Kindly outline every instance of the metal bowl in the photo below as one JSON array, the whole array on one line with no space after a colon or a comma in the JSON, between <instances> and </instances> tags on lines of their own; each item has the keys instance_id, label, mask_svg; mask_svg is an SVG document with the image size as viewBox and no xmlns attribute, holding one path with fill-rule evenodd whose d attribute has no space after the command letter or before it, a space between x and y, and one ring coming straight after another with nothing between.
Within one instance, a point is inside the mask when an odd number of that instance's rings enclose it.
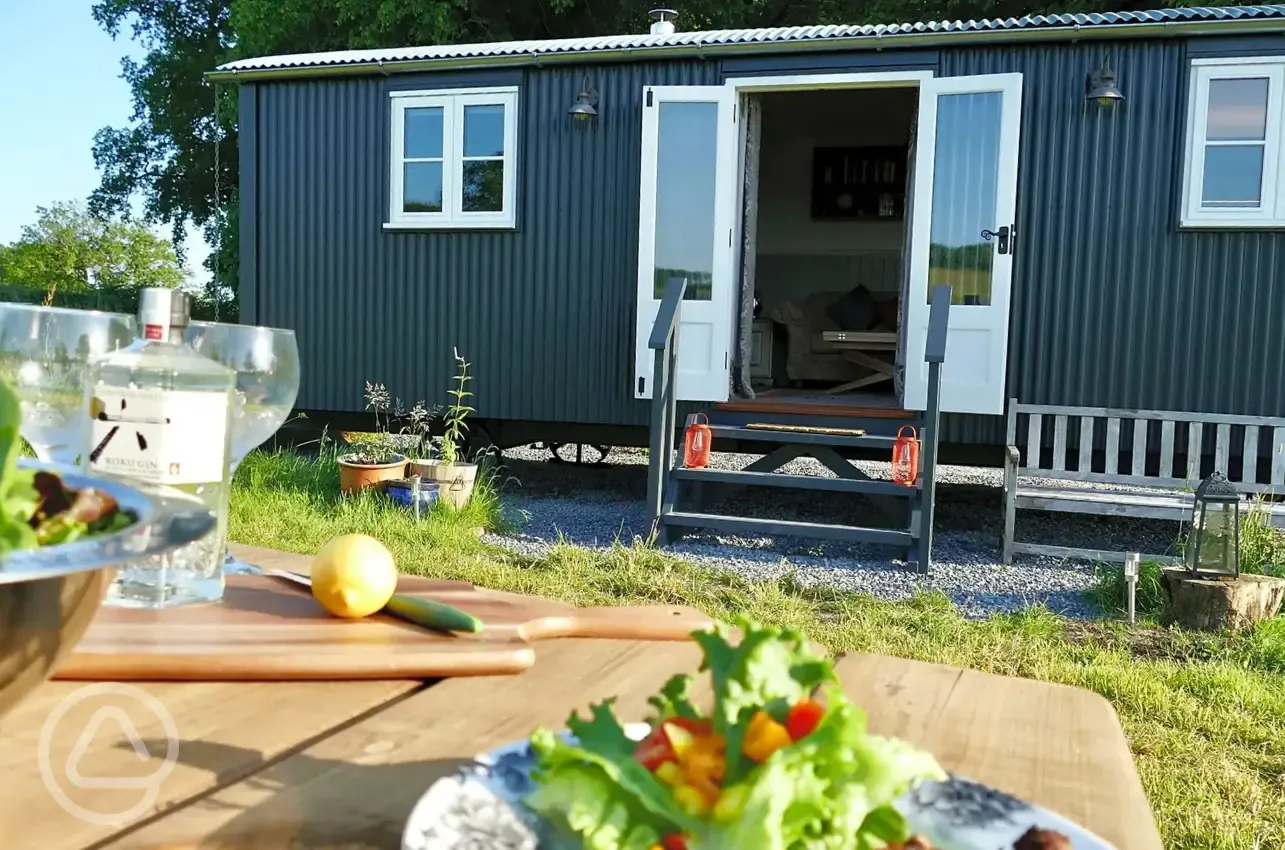
<instances>
[{"instance_id":1,"label":"metal bowl","mask_svg":"<svg viewBox=\"0 0 1285 850\"><path fill-rule=\"evenodd\" d=\"M72 490L90 487L109 493L123 509L134 513L139 521L120 531L61 545L14 552L0 558L0 719L23 697L49 678L58 663L79 641L102 602L117 567L173 550L203 537L215 528L216 518L200 501L170 488L142 486L96 475L87 475L72 467L21 459L20 468L53 472Z\"/></svg>"}]
</instances>

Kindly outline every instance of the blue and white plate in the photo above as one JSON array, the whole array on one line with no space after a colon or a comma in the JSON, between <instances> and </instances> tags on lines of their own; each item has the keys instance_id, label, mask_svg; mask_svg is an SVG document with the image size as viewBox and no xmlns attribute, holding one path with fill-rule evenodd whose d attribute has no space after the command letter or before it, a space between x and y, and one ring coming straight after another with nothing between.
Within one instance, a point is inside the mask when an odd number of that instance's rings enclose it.
<instances>
[{"instance_id":1,"label":"blue and white plate","mask_svg":"<svg viewBox=\"0 0 1285 850\"><path fill-rule=\"evenodd\" d=\"M401 850L579 850L574 838L556 834L521 802L534 788L530 775L537 761L528 741L518 741L481 754L456 774L435 782L416 804L404 831ZM1059 832L1069 838L1073 850L1116 850L1111 844L1056 814L979 783L953 775L946 781L926 783L895 802L910 823L912 832L928 838L939 850L1008 850L1031 827ZM629 724L625 732L638 741L650 731L645 724Z\"/></svg>"}]
</instances>

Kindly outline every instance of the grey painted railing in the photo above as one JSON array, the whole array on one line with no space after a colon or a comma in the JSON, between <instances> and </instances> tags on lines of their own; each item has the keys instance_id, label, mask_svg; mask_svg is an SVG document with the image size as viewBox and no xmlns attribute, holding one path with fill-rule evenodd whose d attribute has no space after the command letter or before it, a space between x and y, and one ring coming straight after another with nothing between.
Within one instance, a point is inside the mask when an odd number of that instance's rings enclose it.
<instances>
[{"instance_id":1,"label":"grey painted railing","mask_svg":"<svg viewBox=\"0 0 1285 850\"><path fill-rule=\"evenodd\" d=\"M659 533L663 495L674 461L677 408L676 388L677 376L677 346L682 302L688 285L687 278L674 277L667 281L659 309L649 339L649 348L654 352L654 361L651 392L652 406L648 474L647 503L652 534Z\"/></svg>"},{"instance_id":2,"label":"grey painted railing","mask_svg":"<svg viewBox=\"0 0 1285 850\"><path fill-rule=\"evenodd\" d=\"M935 503L936 467L940 425L941 370L945 359L951 296L951 286L939 285L932 288L929 321L924 358L928 366L927 400L920 437L921 443L921 467L924 471L921 482L920 530L916 563L919 572L927 574L930 569Z\"/></svg>"}]
</instances>

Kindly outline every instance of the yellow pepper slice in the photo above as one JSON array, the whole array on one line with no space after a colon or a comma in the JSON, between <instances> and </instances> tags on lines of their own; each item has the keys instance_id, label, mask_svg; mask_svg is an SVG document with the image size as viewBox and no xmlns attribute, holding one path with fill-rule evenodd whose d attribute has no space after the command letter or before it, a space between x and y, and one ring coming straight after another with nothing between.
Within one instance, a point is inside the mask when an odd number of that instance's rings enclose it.
<instances>
[{"instance_id":1,"label":"yellow pepper slice","mask_svg":"<svg viewBox=\"0 0 1285 850\"><path fill-rule=\"evenodd\" d=\"M758 763L764 762L776 751L793 742L786 727L773 719L770 715L763 711L758 711L751 719L742 743L742 752L745 756Z\"/></svg>"}]
</instances>

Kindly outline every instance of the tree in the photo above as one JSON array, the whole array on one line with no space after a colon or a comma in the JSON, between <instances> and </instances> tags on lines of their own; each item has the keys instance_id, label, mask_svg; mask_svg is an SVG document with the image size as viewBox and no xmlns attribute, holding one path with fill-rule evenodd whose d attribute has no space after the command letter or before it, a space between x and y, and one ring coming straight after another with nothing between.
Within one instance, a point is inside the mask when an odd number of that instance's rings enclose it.
<instances>
[{"instance_id":1,"label":"tree","mask_svg":"<svg viewBox=\"0 0 1285 850\"><path fill-rule=\"evenodd\" d=\"M96 0L92 15L114 38L127 29L148 52L141 63L123 59L123 75L133 91L134 112L128 127L101 129L94 140L94 158L104 177L91 199L92 211L123 212L134 195L142 195L146 220L171 224L178 233L189 220L201 226L215 250L207 263L216 283L236 290L236 229L230 217L236 206L237 159L235 85L214 86L203 75L226 60L271 54L498 40L586 36L645 31L647 4L631 0L552 0L514 3L509 0ZM1144 0L1047 0L1037 3L934 0L689 0L680 5L681 26L687 29L1008 17L1040 12L1107 11L1154 6ZM1171 5L1195 4L1190 0L1179 0Z\"/></svg>"},{"instance_id":2,"label":"tree","mask_svg":"<svg viewBox=\"0 0 1285 850\"><path fill-rule=\"evenodd\" d=\"M21 238L7 246L0 246L0 283L44 293L49 302L58 291L65 294L82 293L92 290L133 290L143 287L177 287L184 282L186 275L170 241L159 236L142 224L125 219L102 220L91 215L78 203L60 203L37 209L37 222L23 228Z\"/></svg>"}]
</instances>

